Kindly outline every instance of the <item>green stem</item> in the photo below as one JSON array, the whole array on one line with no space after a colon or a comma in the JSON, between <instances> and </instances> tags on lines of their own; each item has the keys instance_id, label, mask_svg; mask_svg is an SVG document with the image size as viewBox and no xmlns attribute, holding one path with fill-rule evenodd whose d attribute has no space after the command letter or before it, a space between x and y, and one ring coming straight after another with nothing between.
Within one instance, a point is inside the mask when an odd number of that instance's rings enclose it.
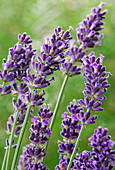
<instances>
[{"instance_id":1,"label":"green stem","mask_svg":"<svg viewBox=\"0 0 115 170\"><path fill-rule=\"evenodd\" d=\"M14 170L16 165L16 163L18 156L19 151L21 144L22 140L26 127L29 116L31 107L29 104L28 107L24 121L23 126L21 130L20 134L17 145L13 159L11 170Z\"/></svg>"},{"instance_id":2,"label":"green stem","mask_svg":"<svg viewBox=\"0 0 115 170\"><path fill-rule=\"evenodd\" d=\"M55 119L57 115L57 114L61 101L65 88L69 77L67 74L64 79L63 83L61 87L57 101L53 114L51 122L49 127L52 132L52 130Z\"/></svg>"},{"instance_id":3,"label":"green stem","mask_svg":"<svg viewBox=\"0 0 115 170\"><path fill-rule=\"evenodd\" d=\"M6 158L8 150L6 149L4 156L4 157L1 170L4 170L5 162L6 162Z\"/></svg>"},{"instance_id":4,"label":"green stem","mask_svg":"<svg viewBox=\"0 0 115 170\"><path fill-rule=\"evenodd\" d=\"M81 134L83 130L84 127L83 124L79 133L79 135L76 142L73 152L71 156L67 170L70 170L71 165L76 152L78 146L79 140L81 136Z\"/></svg>"},{"instance_id":5,"label":"green stem","mask_svg":"<svg viewBox=\"0 0 115 170\"><path fill-rule=\"evenodd\" d=\"M53 125L56 118L57 114L61 101L63 95L67 82L69 78L69 77L70 76L66 75L63 81L63 83L61 87L57 101L53 114L51 122L49 127L52 132ZM45 153L47 150L48 145L49 143L49 139L48 142L46 144L45 149ZM45 157L41 160L44 162L45 158Z\"/></svg>"},{"instance_id":6,"label":"green stem","mask_svg":"<svg viewBox=\"0 0 115 170\"><path fill-rule=\"evenodd\" d=\"M9 146L7 159L6 166L6 170L8 170L9 166L9 162L10 156L12 145L14 134L15 129L17 120L18 118L18 113L20 112L17 111L16 115L12 129L11 134L9 141Z\"/></svg>"}]
</instances>

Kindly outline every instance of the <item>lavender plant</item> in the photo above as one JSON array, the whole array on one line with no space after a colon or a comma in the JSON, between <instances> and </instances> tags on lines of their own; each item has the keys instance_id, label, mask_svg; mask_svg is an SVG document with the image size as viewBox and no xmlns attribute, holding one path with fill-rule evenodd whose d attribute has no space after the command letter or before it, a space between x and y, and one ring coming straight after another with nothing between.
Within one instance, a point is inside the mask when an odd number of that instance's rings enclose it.
<instances>
[{"instance_id":1,"label":"lavender plant","mask_svg":"<svg viewBox=\"0 0 115 170\"><path fill-rule=\"evenodd\" d=\"M100 32L103 28L105 16L107 10L102 11L103 2L98 7L93 9L93 14L89 15L86 19L81 22L76 30L77 37L77 41L74 40L70 33L72 30L72 26L65 32L59 27L55 30L51 37L52 38L45 37L45 43L41 45L41 50L40 55L36 57L36 50L32 48L32 40L25 33L18 35L18 43L12 48L10 48L7 60L3 58L3 70L0 70L0 77L1 83L0 90L1 96L6 95L12 95L12 101L14 109L14 113L9 118L7 122L7 133L10 137L6 140L5 153L2 166L2 170L7 169L13 170L17 168L19 170L49 170L44 163L45 156L47 153L47 148L49 139L61 101L66 85L70 77L80 75L82 70L83 75L86 80L84 83L85 87L83 91L84 100L80 99L76 101L75 98L67 108L68 111L61 115L64 119L61 126L62 128L61 135L64 141L58 141L60 157L59 165L56 165L55 169L58 170L90 169L101 170L107 170L112 169L115 165L115 150L112 149L115 143L114 141L110 140L111 136L107 136L108 132L106 128L99 127L89 139L90 143L89 145L93 148L92 151L84 151L79 154L78 152L79 148L78 146L83 129L89 124L90 125L95 123L98 117L96 111L102 111L102 101L106 100L105 93L110 86L108 83L108 78L111 77L111 73L106 73L106 67L102 65L104 57L101 53L99 57L95 57L95 54L91 49L97 45L101 45L101 39L104 36ZM48 78L49 75L53 75L54 72L60 70L63 72L64 78L54 111L51 111L51 104L45 104L45 92L44 88L50 85L53 80L55 80L54 77ZM32 122L30 130L30 135L29 139L31 143L24 147L23 148L23 154L20 156L18 166L17 165L17 160L19 151L28 121L30 117ZM9 161L12 149L16 149L14 154L11 167L9 167ZM39 107L37 117L35 113L35 107Z\"/></svg>"}]
</instances>

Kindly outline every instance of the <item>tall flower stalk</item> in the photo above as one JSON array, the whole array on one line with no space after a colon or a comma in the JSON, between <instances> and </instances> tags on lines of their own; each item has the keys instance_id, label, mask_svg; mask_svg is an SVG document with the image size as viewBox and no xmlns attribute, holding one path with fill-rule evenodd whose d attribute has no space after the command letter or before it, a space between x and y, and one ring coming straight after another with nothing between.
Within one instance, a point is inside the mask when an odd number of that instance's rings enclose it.
<instances>
[{"instance_id":1,"label":"tall flower stalk","mask_svg":"<svg viewBox=\"0 0 115 170\"><path fill-rule=\"evenodd\" d=\"M6 170L8 170L9 165L9 161L10 157L12 144L13 140L14 133L16 126L16 124L18 117L19 112L17 112L16 115L14 122L13 128L12 129L10 138L9 143L8 153L7 158L6 166Z\"/></svg>"}]
</instances>

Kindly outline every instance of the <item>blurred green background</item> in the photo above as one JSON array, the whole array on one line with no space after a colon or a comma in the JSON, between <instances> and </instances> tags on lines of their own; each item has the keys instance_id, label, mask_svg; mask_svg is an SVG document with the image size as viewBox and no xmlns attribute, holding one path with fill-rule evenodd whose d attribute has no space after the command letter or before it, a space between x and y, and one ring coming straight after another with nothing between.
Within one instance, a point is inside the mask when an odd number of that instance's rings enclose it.
<instances>
[{"instance_id":1,"label":"blurred green background","mask_svg":"<svg viewBox=\"0 0 115 170\"><path fill-rule=\"evenodd\" d=\"M37 48L37 54L39 54L40 44L43 43L46 36L50 36L54 29L60 25L64 31L71 25L75 29L72 33L73 37L76 38L76 28L78 27L78 23L84 19L87 14L91 13L91 8L98 6L101 1L99 0L35 0L30 0L26 1L22 0L19 1L15 0L7 0L0 0L0 64L2 68L2 59L7 57L8 53L8 49L13 46L17 41L17 34L25 32L30 35L33 40L33 44L34 48ZM105 21L104 38L100 47L96 47L94 50L97 56L101 53L105 56L104 63L107 67L107 71L109 71L114 75L110 78L109 82L111 85L106 95L108 100L103 102L104 111L98 114L98 119L94 125L88 125L82 134L82 141L80 144L80 151L91 148L88 145L88 139L93 133L94 129L100 125L109 129L109 133L112 137L113 140L115 140L115 112L114 114L115 106L115 76L114 78L115 70L115 0L105 0L106 4L105 8L109 9L108 10L107 16ZM70 78L65 91L55 124L53 129L53 133L51 137L46 159L45 163L49 168L50 170L54 170L55 165L58 164L59 158L57 141L62 139L60 135L61 127L61 114L65 111L67 106L74 98L77 99L83 98L82 92L84 88L84 78L80 76L75 76L77 77ZM12 102L10 96L0 97L0 161L0 168L1 166L4 152L5 140L7 136L5 132L6 128L6 123L9 117L13 112ZM53 111L59 91L63 80L63 76L61 72L57 72L55 75L55 82L52 82L51 86L46 88L46 103L51 103ZM29 143L28 135L29 137L29 129L30 125L29 123L24 140L22 146ZM21 147L20 154L23 152Z\"/></svg>"}]
</instances>

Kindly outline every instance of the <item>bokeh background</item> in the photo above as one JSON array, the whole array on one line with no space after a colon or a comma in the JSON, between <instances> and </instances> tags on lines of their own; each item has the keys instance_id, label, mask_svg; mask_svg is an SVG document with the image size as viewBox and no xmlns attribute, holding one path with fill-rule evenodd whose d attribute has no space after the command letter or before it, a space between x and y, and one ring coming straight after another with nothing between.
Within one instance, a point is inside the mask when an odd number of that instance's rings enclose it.
<instances>
[{"instance_id":1,"label":"bokeh background","mask_svg":"<svg viewBox=\"0 0 115 170\"><path fill-rule=\"evenodd\" d=\"M99 0L35 0L11 0L0 0L0 68L2 68L2 59L7 57L8 53L8 49L13 46L17 41L17 34L25 32L30 35L33 40L33 45L37 50L37 54L39 55L40 48L40 44L43 43L46 36L50 36L54 29L60 25L64 31L71 25L74 29L72 33L73 36L76 40L76 28L78 27L78 23L84 19L87 14L91 13L91 8L98 6L101 1ZM98 114L98 119L94 125L90 125L86 128L82 134L82 141L80 144L80 148L79 152L86 149L90 150L90 147L88 145L88 139L93 133L94 129L100 125L109 129L109 133L112 137L113 140L115 140L115 90L114 86L115 86L115 27L115 0L105 0L106 4L105 8L109 9L108 10L107 16L105 21L104 38L100 47L96 47L94 50L97 56L101 53L105 56L104 63L107 67L107 71L109 71L114 75L110 78L109 82L111 85L106 95L108 100L103 102L104 111ZM50 170L54 170L55 165L58 164L59 158L57 141L61 139L60 133L61 129L61 115L66 109L67 105L74 99L78 99L83 98L82 92L84 88L84 79L80 76L75 76L77 77L70 78L65 91L57 117L55 123L49 145L45 163L49 168ZM7 137L5 130L6 130L6 123L9 117L13 112L12 102L10 96L0 97L0 161L0 168L1 166L4 152L5 140ZM55 75L55 82L52 82L51 86L46 88L46 103L52 103L52 111L55 105L58 94L63 80L63 76L61 72L57 72ZM29 137L29 129L30 125L29 123L19 155L22 153L22 146L29 143L28 135ZM37 109L35 115L38 111Z\"/></svg>"}]
</instances>

